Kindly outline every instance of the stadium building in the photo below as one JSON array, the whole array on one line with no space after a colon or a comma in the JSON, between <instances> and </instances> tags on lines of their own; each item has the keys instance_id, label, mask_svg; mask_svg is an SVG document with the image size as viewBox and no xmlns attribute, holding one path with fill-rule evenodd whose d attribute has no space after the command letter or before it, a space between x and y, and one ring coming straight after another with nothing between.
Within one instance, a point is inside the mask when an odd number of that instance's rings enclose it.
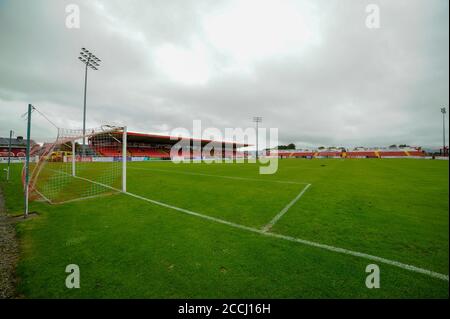
<instances>
[{"instance_id":1,"label":"stadium building","mask_svg":"<svg viewBox=\"0 0 450 319\"><path fill-rule=\"evenodd\" d=\"M356 148L352 150L338 149L328 149L306 150L286 150L268 151L266 155L276 155L281 158L286 158L290 157L295 158L424 158L428 154L419 147L394 148L388 147L390 148Z\"/></svg>"},{"instance_id":2,"label":"stadium building","mask_svg":"<svg viewBox=\"0 0 450 319\"><path fill-rule=\"evenodd\" d=\"M8 157L8 155L11 157L24 157L26 156L26 152L27 140L22 137L23 136L19 136L16 138L11 139L11 152L9 155L9 138L4 138L0 137L0 157ZM37 144L32 140L31 140L30 144L32 148L33 147Z\"/></svg>"},{"instance_id":3,"label":"stadium building","mask_svg":"<svg viewBox=\"0 0 450 319\"><path fill-rule=\"evenodd\" d=\"M187 137L182 137L132 132L127 132L127 156L135 160L144 159L157 159L166 160L171 159L171 150L174 145L180 142L182 149L178 149L178 156L183 156L187 159L218 158L227 158L229 159L247 157L247 153L238 150L249 145L235 142L217 141L206 139L198 139ZM116 147L112 147L104 143L104 137L101 135L96 135L89 139L89 148L97 155L112 157L117 157L122 155L121 150L118 146L121 142L122 138L122 134L117 134L114 139L109 143L117 143Z\"/></svg>"}]
</instances>

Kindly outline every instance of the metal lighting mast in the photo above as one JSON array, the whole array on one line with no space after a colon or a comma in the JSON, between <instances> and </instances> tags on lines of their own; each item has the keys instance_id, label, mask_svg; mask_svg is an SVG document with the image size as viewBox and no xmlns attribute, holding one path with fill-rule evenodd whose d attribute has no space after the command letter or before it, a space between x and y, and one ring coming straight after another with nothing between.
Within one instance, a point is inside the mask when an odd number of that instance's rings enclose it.
<instances>
[{"instance_id":1,"label":"metal lighting mast","mask_svg":"<svg viewBox=\"0 0 450 319\"><path fill-rule=\"evenodd\" d=\"M84 98L83 121L83 139L82 154L84 157L85 153L85 143L86 117L86 102L87 80L87 73L88 67L94 70L98 70L98 68L100 65L101 60L98 58L91 52L84 48L82 48L80 54L78 58L81 62L85 64L85 73L84 94Z\"/></svg>"},{"instance_id":2,"label":"metal lighting mast","mask_svg":"<svg viewBox=\"0 0 450 319\"><path fill-rule=\"evenodd\" d=\"M256 117L253 117L253 122L256 123L256 158L258 161L259 157L259 148L258 137L258 133L259 123L263 122L262 121L262 117L258 116L254 116Z\"/></svg>"},{"instance_id":3,"label":"metal lighting mast","mask_svg":"<svg viewBox=\"0 0 450 319\"><path fill-rule=\"evenodd\" d=\"M443 156L447 155L446 154L446 151L445 146L446 148L445 133L445 119L446 109L444 106L442 109L441 107L441 112L443 116Z\"/></svg>"},{"instance_id":4,"label":"metal lighting mast","mask_svg":"<svg viewBox=\"0 0 450 319\"><path fill-rule=\"evenodd\" d=\"M25 207L24 218L27 218L29 210L29 181L30 161L30 157L31 125L31 115L33 110L35 110L34 106L30 104L28 104L27 121L27 144L26 149L25 182Z\"/></svg>"}]
</instances>

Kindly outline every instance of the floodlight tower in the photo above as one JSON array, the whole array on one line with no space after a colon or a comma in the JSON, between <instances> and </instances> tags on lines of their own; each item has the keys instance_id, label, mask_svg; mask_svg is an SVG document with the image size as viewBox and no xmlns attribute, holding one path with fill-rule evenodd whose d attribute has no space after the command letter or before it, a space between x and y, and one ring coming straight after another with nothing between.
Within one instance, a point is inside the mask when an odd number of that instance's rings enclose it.
<instances>
[{"instance_id":1,"label":"floodlight tower","mask_svg":"<svg viewBox=\"0 0 450 319\"><path fill-rule=\"evenodd\" d=\"M85 64L85 73L84 94L84 98L83 121L83 139L82 154L84 157L85 153L85 140L86 120L86 102L87 80L87 75L88 67L92 69L93 70L97 70L100 65L101 60L97 57L91 52L85 48L82 48L80 52L80 56L78 58L81 62Z\"/></svg>"},{"instance_id":2,"label":"floodlight tower","mask_svg":"<svg viewBox=\"0 0 450 319\"><path fill-rule=\"evenodd\" d=\"M446 154L446 147L445 149L446 145L445 136L446 136L445 131L445 119L446 109L444 106L442 109L441 107L441 112L443 116L443 156L447 155Z\"/></svg>"},{"instance_id":3,"label":"floodlight tower","mask_svg":"<svg viewBox=\"0 0 450 319\"><path fill-rule=\"evenodd\" d=\"M256 117L253 117L253 122L256 123L256 158L258 161L259 157L259 148L258 137L258 133L259 123L263 122L262 121L262 117L258 116L254 116Z\"/></svg>"}]
</instances>

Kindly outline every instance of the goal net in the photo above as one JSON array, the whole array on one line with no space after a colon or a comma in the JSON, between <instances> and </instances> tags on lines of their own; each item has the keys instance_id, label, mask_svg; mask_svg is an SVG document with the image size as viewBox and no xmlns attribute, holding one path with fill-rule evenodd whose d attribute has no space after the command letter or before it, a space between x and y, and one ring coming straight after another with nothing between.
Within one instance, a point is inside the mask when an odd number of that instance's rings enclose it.
<instances>
[{"instance_id":1,"label":"goal net","mask_svg":"<svg viewBox=\"0 0 450 319\"><path fill-rule=\"evenodd\" d=\"M60 203L90 198L119 192L126 191L126 127L117 127L106 125L99 128L86 130L84 137L82 130L58 129L57 139L52 142L44 143L38 152L33 157L30 162L29 171L28 196L29 200L42 200L52 203Z\"/></svg>"}]
</instances>

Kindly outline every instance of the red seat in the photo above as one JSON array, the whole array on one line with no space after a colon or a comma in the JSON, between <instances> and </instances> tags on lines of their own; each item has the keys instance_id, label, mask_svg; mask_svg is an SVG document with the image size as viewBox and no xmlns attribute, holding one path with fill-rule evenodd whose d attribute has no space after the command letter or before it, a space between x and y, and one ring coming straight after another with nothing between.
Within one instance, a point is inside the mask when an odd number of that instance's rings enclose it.
<instances>
[{"instance_id":1,"label":"red seat","mask_svg":"<svg viewBox=\"0 0 450 319\"><path fill-rule=\"evenodd\" d=\"M293 153L289 153L288 156L299 157L309 157L314 156L314 152L291 152ZM284 153L283 155L285 155Z\"/></svg>"},{"instance_id":2,"label":"red seat","mask_svg":"<svg viewBox=\"0 0 450 319\"><path fill-rule=\"evenodd\" d=\"M341 152L330 152L327 151L323 152L318 152L317 156L323 156L334 157L341 156Z\"/></svg>"},{"instance_id":3,"label":"red seat","mask_svg":"<svg viewBox=\"0 0 450 319\"><path fill-rule=\"evenodd\" d=\"M161 149L145 148L131 147L133 148L128 148L128 152L133 156L138 157L148 157L161 158L165 158L170 156L167 150Z\"/></svg>"},{"instance_id":4,"label":"red seat","mask_svg":"<svg viewBox=\"0 0 450 319\"><path fill-rule=\"evenodd\" d=\"M409 151L408 154L409 152L410 156L425 156L425 152L423 151Z\"/></svg>"},{"instance_id":5,"label":"red seat","mask_svg":"<svg viewBox=\"0 0 450 319\"><path fill-rule=\"evenodd\" d=\"M378 157L375 151L350 151L352 152L347 152L347 154L346 156L351 158L352 157Z\"/></svg>"},{"instance_id":6,"label":"red seat","mask_svg":"<svg viewBox=\"0 0 450 319\"><path fill-rule=\"evenodd\" d=\"M406 152L404 151L379 151L380 156L383 157L391 156L396 157L400 157L407 156Z\"/></svg>"}]
</instances>

